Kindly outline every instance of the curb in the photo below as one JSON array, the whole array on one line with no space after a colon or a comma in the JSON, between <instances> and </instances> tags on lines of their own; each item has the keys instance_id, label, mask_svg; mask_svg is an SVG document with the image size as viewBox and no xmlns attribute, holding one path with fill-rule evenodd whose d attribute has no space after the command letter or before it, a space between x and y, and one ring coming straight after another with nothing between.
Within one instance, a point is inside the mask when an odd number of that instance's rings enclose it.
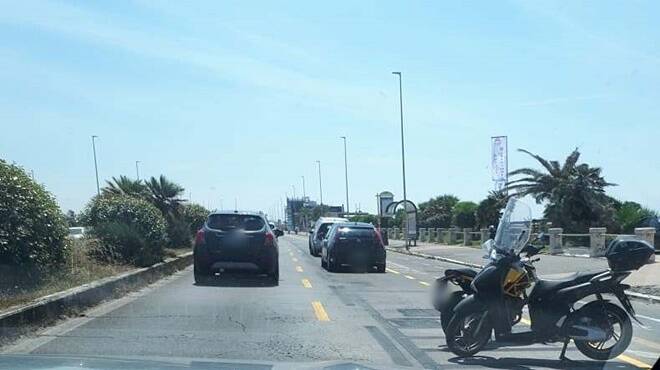
<instances>
[{"instance_id":1,"label":"curb","mask_svg":"<svg viewBox=\"0 0 660 370\"><path fill-rule=\"evenodd\" d=\"M443 257L435 256L417 252L407 251L402 251L403 248L386 247L386 249L393 252L402 254L415 256L423 258L437 260L441 261L479 269L483 268L483 265L474 264L466 262ZM636 300L644 301L653 304L660 303L660 297L652 295L628 291L627 290L626 295L630 298Z\"/></svg>"},{"instance_id":2,"label":"curb","mask_svg":"<svg viewBox=\"0 0 660 370\"><path fill-rule=\"evenodd\" d=\"M193 259L193 251L174 258L169 258L152 266L137 269L91 282L80 286L39 298L32 302L18 307L11 308L0 313L0 342L14 338L29 331L33 327L50 323L65 315L78 312L83 309L93 306L109 298L141 288L190 265Z\"/></svg>"}]
</instances>

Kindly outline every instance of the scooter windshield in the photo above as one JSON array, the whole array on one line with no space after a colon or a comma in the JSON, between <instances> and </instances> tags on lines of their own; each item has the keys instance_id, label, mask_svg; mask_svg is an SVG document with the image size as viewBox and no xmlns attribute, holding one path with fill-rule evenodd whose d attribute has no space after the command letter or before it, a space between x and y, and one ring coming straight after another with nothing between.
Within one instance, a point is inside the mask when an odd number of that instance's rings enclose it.
<instances>
[{"instance_id":1,"label":"scooter windshield","mask_svg":"<svg viewBox=\"0 0 660 370\"><path fill-rule=\"evenodd\" d=\"M499 251L509 253L517 253L520 249L526 245L530 238L532 217L531 216L531 210L529 206L518 199L512 197L509 200L499 223L494 243L494 247Z\"/></svg>"}]
</instances>

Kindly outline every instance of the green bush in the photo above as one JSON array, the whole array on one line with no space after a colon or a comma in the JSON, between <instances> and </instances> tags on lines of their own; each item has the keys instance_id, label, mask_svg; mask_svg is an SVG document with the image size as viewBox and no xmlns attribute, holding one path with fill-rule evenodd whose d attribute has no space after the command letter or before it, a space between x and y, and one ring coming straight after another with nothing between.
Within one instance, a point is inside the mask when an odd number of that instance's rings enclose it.
<instances>
[{"instance_id":1,"label":"green bush","mask_svg":"<svg viewBox=\"0 0 660 370\"><path fill-rule=\"evenodd\" d=\"M195 234L202 226L206 221L210 212L209 210L199 204L191 203L183 206L182 213L185 220L190 226L191 236Z\"/></svg>"},{"instance_id":2,"label":"green bush","mask_svg":"<svg viewBox=\"0 0 660 370\"><path fill-rule=\"evenodd\" d=\"M93 234L100 240L100 250L105 251L99 255L116 255L121 256L122 261L131 263L141 266L147 266L160 261L163 255L163 248L166 241L166 223L160 211L150 203L144 200L124 195L104 195L100 197L94 197L84 212L87 223L93 227Z\"/></svg>"},{"instance_id":3,"label":"green bush","mask_svg":"<svg viewBox=\"0 0 660 370\"><path fill-rule=\"evenodd\" d=\"M0 159L0 264L9 267L17 267L25 274L36 277L35 273L42 272L62 265L66 259L68 244L67 236L68 230L62 213L52 195L28 176L23 169L15 165L11 165Z\"/></svg>"},{"instance_id":4,"label":"green bush","mask_svg":"<svg viewBox=\"0 0 660 370\"><path fill-rule=\"evenodd\" d=\"M178 215L169 217L167 221L167 236L168 246L175 248L181 248L190 247L192 240L191 228L190 224L186 221L182 215Z\"/></svg>"},{"instance_id":5,"label":"green bush","mask_svg":"<svg viewBox=\"0 0 660 370\"><path fill-rule=\"evenodd\" d=\"M476 224L476 220L475 213L478 207L476 203L469 201L457 202L453 209L453 224L461 228L474 228Z\"/></svg>"}]
</instances>

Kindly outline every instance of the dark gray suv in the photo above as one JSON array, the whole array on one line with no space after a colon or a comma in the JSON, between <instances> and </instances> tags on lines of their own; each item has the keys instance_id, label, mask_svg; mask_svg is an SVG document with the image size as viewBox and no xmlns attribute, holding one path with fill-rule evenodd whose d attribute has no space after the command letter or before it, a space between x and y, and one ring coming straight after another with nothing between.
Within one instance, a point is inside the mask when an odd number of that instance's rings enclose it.
<instances>
[{"instance_id":1,"label":"dark gray suv","mask_svg":"<svg viewBox=\"0 0 660 370\"><path fill-rule=\"evenodd\" d=\"M257 213L230 211L210 213L206 222L196 235L194 250L194 275L196 284L205 282L216 272L238 270L251 271L256 273L267 274L276 285L279 279L278 245L277 238L281 232L276 235L262 215Z\"/></svg>"},{"instance_id":2,"label":"dark gray suv","mask_svg":"<svg viewBox=\"0 0 660 370\"><path fill-rule=\"evenodd\" d=\"M373 225L366 223L354 222L334 223L323 241L321 253L321 265L329 271L333 272L345 267L364 269L368 271L375 270L380 273L385 272L386 266L386 252L380 235Z\"/></svg>"}]
</instances>

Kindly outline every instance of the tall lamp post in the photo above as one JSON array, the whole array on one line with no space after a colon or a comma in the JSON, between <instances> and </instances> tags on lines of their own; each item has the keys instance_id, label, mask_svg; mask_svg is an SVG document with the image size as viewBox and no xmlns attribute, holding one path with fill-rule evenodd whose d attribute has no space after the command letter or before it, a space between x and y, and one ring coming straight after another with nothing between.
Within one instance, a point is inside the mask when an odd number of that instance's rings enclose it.
<instances>
[{"instance_id":1,"label":"tall lamp post","mask_svg":"<svg viewBox=\"0 0 660 370\"><path fill-rule=\"evenodd\" d=\"M340 136L343 140L344 148L345 169L345 182L346 202L346 213L348 214L350 213L349 208L349 200L348 183L347 162L347 151L346 140L346 136Z\"/></svg>"},{"instance_id":2,"label":"tall lamp post","mask_svg":"<svg viewBox=\"0 0 660 370\"><path fill-rule=\"evenodd\" d=\"M94 163L95 169L96 182L97 188L97 195L100 196L100 189L98 176L98 172L97 159L95 147L95 139L99 137L95 135L91 136L93 148Z\"/></svg>"},{"instance_id":3,"label":"tall lamp post","mask_svg":"<svg viewBox=\"0 0 660 370\"><path fill-rule=\"evenodd\" d=\"M305 187L305 177L303 176L301 176L302 182L303 200L306 196Z\"/></svg>"},{"instance_id":4,"label":"tall lamp post","mask_svg":"<svg viewBox=\"0 0 660 370\"><path fill-rule=\"evenodd\" d=\"M318 165L319 183L320 200L320 204L321 206L323 205L322 192L322 186L321 167L321 162L318 160L316 160L317 165Z\"/></svg>"},{"instance_id":5,"label":"tall lamp post","mask_svg":"<svg viewBox=\"0 0 660 370\"><path fill-rule=\"evenodd\" d=\"M140 180L139 169L139 165L140 161L135 161L136 173L136 177L139 182Z\"/></svg>"},{"instance_id":6,"label":"tall lamp post","mask_svg":"<svg viewBox=\"0 0 660 370\"><path fill-rule=\"evenodd\" d=\"M406 217L406 229L404 233L405 243L407 249L409 243L408 239L409 227L407 209L406 177L405 172L405 157L404 134L403 107L402 94L402 72L392 72L392 74L398 75L399 79L400 111L400 120L401 142L402 168L403 194L403 198L404 210Z\"/></svg>"}]
</instances>

